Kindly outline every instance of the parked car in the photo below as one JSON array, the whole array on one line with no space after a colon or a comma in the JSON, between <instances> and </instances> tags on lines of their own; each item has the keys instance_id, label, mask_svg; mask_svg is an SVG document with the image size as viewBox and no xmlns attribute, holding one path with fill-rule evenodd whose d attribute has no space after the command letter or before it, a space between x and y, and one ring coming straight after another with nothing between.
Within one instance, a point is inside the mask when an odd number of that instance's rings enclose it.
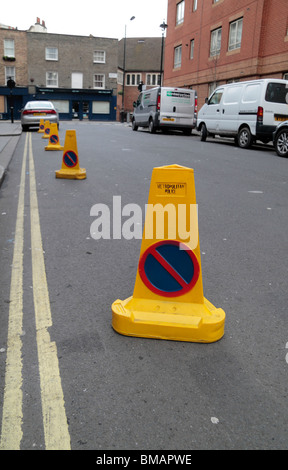
<instances>
[{"instance_id":1,"label":"parked car","mask_svg":"<svg viewBox=\"0 0 288 470\"><path fill-rule=\"evenodd\" d=\"M278 125L276 129L273 134L273 143L276 151L279 156L288 158L288 120L286 120Z\"/></svg>"},{"instance_id":2,"label":"parked car","mask_svg":"<svg viewBox=\"0 0 288 470\"><path fill-rule=\"evenodd\" d=\"M273 140L273 133L279 122L288 120L288 81L279 79L262 79L244 82L238 82L219 86L212 94L198 113L197 128L200 132L201 140L205 141L208 135L214 136L217 135L234 138L236 143L242 148L248 148L257 140L267 143Z\"/></svg>"},{"instance_id":3,"label":"parked car","mask_svg":"<svg viewBox=\"0 0 288 470\"><path fill-rule=\"evenodd\" d=\"M132 119L132 130L137 131L138 127L147 127L151 134L159 130L173 129L182 131L187 135L191 134L192 130L196 127L197 121L197 94L195 90L179 88L155 87L141 92L136 103L134 101L134 111Z\"/></svg>"},{"instance_id":4,"label":"parked car","mask_svg":"<svg viewBox=\"0 0 288 470\"><path fill-rule=\"evenodd\" d=\"M48 101L30 101L26 103L26 104L21 113L21 123L23 131L29 130L29 127L39 127L41 119L48 120L52 123L57 123L59 128L59 115L52 102Z\"/></svg>"}]
</instances>

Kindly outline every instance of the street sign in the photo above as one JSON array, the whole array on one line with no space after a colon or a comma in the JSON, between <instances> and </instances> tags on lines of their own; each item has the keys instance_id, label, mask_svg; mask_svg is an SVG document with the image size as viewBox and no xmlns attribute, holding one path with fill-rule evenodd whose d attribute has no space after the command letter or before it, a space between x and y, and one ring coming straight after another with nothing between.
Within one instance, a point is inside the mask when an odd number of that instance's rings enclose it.
<instances>
[{"instance_id":1,"label":"street sign","mask_svg":"<svg viewBox=\"0 0 288 470\"><path fill-rule=\"evenodd\" d=\"M175 297L183 295L190 291L195 285L199 277L200 269L197 258L193 252L188 246L184 246L182 242L171 240L167 240L156 243L148 248L139 261L139 272L142 280L148 289L155 293L164 297Z\"/></svg>"},{"instance_id":2,"label":"street sign","mask_svg":"<svg viewBox=\"0 0 288 470\"><path fill-rule=\"evenodd\" d=\"M50 136L50 143L53 144L57 144L59 143L59 139L58 136L53 134L53 135Z\"/></svg>"},{"instance_id":3,"label":"street sign","mask_svg":"<svg viewBox=\"0 0 288 470\"><path fill-rule=\"evenodd\" d=\"M76 153L71 150L67 151L66 151L63 156L63 161L65 165L69 168L73 168L77 165L78 161L78 157L77 157Z\"/></svg>"}]
</instances>

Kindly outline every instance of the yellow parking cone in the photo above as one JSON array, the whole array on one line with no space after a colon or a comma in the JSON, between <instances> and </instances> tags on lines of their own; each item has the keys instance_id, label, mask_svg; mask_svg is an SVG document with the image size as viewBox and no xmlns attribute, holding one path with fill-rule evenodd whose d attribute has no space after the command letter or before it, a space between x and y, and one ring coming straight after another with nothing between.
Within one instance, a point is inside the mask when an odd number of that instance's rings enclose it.
<instances>
[{"instance_id":1,"label":"yellow parking cone","mask_svg":"<svg viewBox=\"0 0 288 470\"><path fill-rule=\"evenodd\" d=\"M198 208L196 204L196 198L194 178L194 170L177 165L172 165L153 169L140 256L133 295L124 301L118 299L112 305L112 326L118 333L129 336L204 343L210 343L221 339L224 334L225 313L222 309L214 307L203 295L203 290L200 251L198 224ZM152 226L156 218L156 227ZM186 230L190 224L190 233Z\"/></svg>"},{"instance_id":2,"label":"yellow parking cone","mask_svg":"<svg viewBox=\"0 0 288 470\"><path fill-rule=\"evenodd\" d=\"M44 124L44 133L42 137L42 139L49 139L50 131L50 121L45 121Z\"/></svg>"},{"instance_id":3,"label":"yellow parking cone","mask_svg":"<svg viewBox=\"0 0 288 470\"><path fill-rule=\"evenodd\" d=\"M46 145L45 150L49 151L52 150L62 150L65 148L64 147L60 145L58 129L58 125L55 123L51 123L50 127L49 142L47 146Z\"/></svg>"},{"instance_id":4,"label":"yellow parking cone","mask_svg":"<svg viewBox=\"0 0 288 470\"><path fill-rule=\"evenodd\" d=\"M44 119L40 119L40 121L38 133L44 133L44 126L45 128L44 123Z\"/></svg>"},{"instance_id":5,"label":"yellow parking cone","mask_svg":"<svg viewBox=\"0 0 288 470\"><path fill-rule=\"evenodd\" d=\"M77 150L76 130L67 130L66 133L64 147L62 164L62 168L58 171L56 171L56 178L69 179L74 179L81 180L86 178L86 170L79 167L78 148Z\"/></svg>"}]
</instances>

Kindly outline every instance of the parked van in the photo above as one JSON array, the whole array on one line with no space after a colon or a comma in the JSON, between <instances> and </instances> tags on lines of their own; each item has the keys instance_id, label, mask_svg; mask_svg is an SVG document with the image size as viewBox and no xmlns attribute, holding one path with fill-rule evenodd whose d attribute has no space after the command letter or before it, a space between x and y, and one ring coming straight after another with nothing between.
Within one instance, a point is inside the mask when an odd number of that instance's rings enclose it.
<instances>
[{"instance_id":1,"label":"parked van","mask_svg":"<svg viewBox=\"0 0 288 470\"><path fill-rule=\"evenodd\" d=\"M205 141L208 135L214 136L216 135L228 137L234 137L236 143L242 148L249 148L257 139L265 143L273 140L273 133L279 122L284 121L288 119L288 81L279 79L261 79L245 82L240 82L219 86L212 94L198 113L197 128L200 132L201 140Z\"/></svg>"},{"instance_id":2,"label":"parked van","mask_svg":"<svg viewBox=\"0 0 288 470\"><path fill-rule=\"evenodd\" d=\"M134 111L132 119L132 130L137 131L138 127L148 127L151 134L159 130L171 129L180 130L189 135L196 126L197 122L197 94L195 90L179 88L156 87L148 90L142 91L139 96L137 102L134 102Z\"/></svg>"}]
</instances>

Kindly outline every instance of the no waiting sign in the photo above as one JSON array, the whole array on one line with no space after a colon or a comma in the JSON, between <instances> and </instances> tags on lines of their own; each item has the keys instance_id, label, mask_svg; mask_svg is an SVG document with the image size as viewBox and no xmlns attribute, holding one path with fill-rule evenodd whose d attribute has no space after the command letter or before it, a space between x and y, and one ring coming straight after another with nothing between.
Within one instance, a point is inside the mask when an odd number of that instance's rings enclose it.
<instances>
[{"instance_id":1,"label":"no waiting sign","mask_svg":"<svg viewBox=\"0 0 288 470\"><path fill-rule=\"evenodd\" d=\"M184 295L194 287L199 277L200 269L197 258L193 251L188 246L185 250L181 248L182 242L171 240L165 240L150 246L144 253L139 262L139 273L142 280L148 289L157 294L164 297L175 297Z\"/></svg>"},{"instance_id":2,"label":"no waiting sign","mask_svg":"<svg viewBox=\"0 0 288 470\"><path fill-rule=\"evenodd\" d=\"M67 150L63 156L63 161L66 166L70 168L74 168L77 164L78 162L78 158L75 152L70 150L68 152Z\"/></svg>"}]
</instances>

